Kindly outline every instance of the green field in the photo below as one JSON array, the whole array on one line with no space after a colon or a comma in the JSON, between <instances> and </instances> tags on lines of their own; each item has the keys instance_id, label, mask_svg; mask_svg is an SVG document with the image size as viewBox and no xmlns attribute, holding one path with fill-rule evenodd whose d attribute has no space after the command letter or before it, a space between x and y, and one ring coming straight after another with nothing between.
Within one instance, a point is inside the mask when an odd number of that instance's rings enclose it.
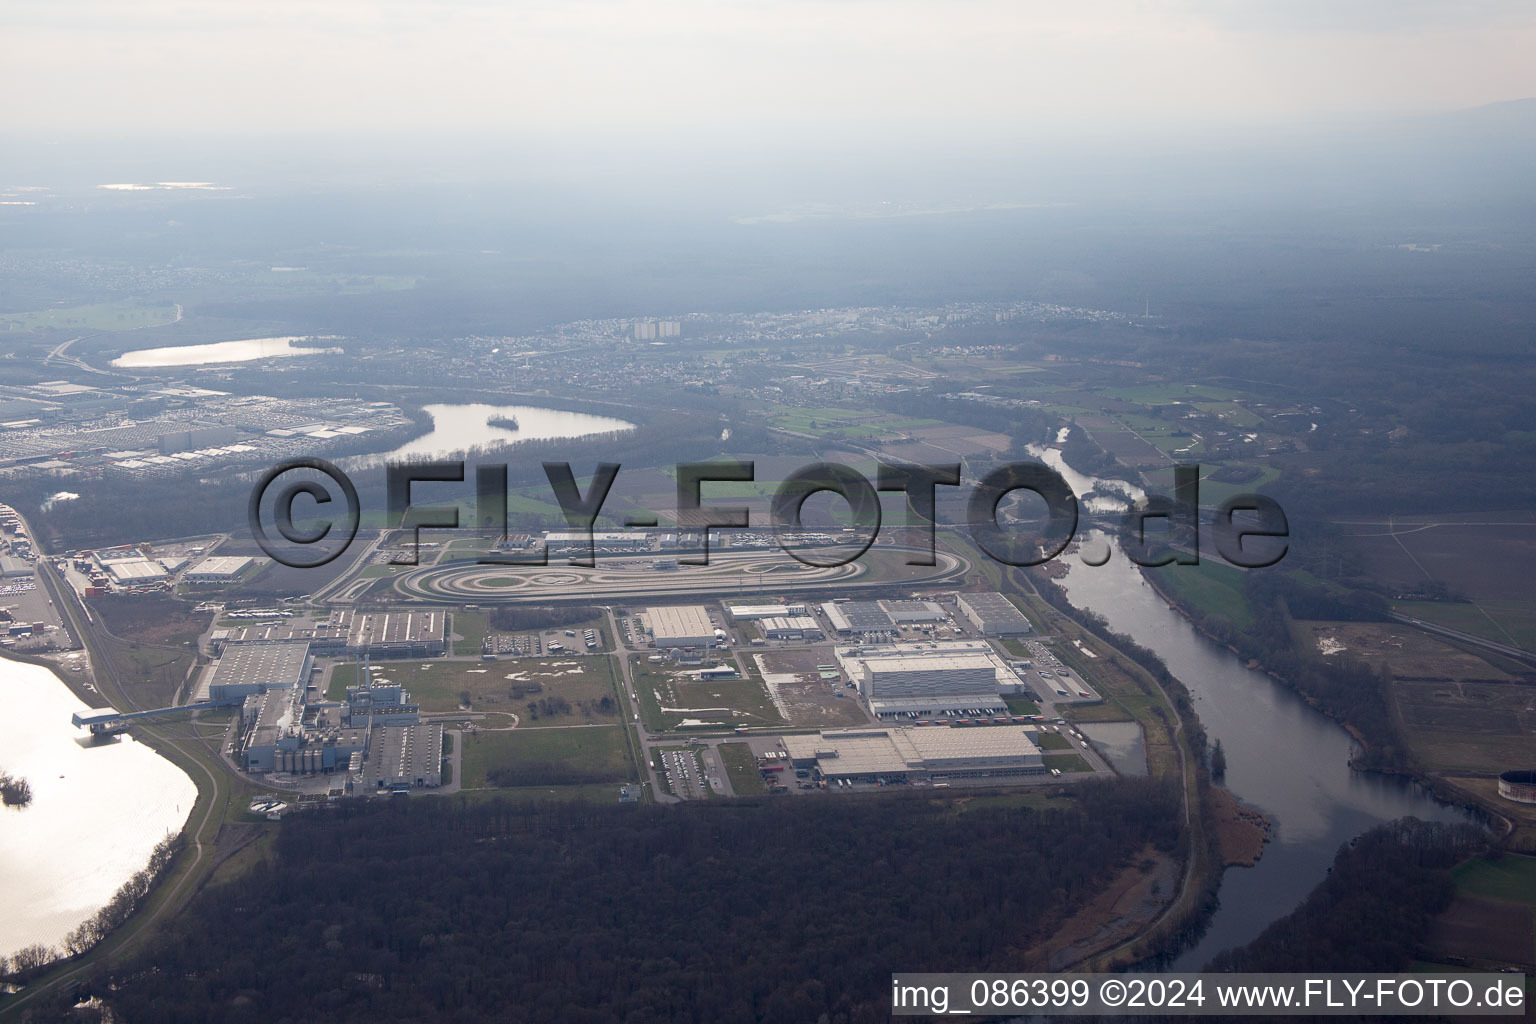
<instances>
[{"instance_id":1,"label":"green field","mask_svg":"<svg viewBox=\"0 0 1536 1024\"><path fill-rule=\"evenodd\" d=\"M1520 601L1481 600L1475 603L1418 601L1397 603L1394 608L1401 613L1497 642L1519 646L1527 650L1536 650L1536 603Z\"/></svg>"},{"instance_id":2,"label":"green field","mask_svg":"<svg viewBox=\"0 0 1536 1024\"><path fill-rule=\"evenodd\" d=\"M1023 697L1005 697L1005 704L1013 715L1037 715L1040 711L1038 704L1033 700Z\"/></svg>"},{"instance_id":3,"label":"green field","mask_svg":"<svg viewBox=\"0 0 1536 1024\"><path fill-rule=\"evenodd\" d=\"M464 788L536 786L588 785L608 781L616 783L636 780L636 773L621 726L596 726L560 729L520 730L466 734L463 738L462 770Z\"/></svg>"},{"instance_id":4,"label":"green field","mask_svg":"<svg viewBox=\"0 0 1536 1024\"><path fill-rule=\"evenodd\" d=\"M1166 588L1180 600L1207 614L1224 618L1238 626L1245 627L1252 622L1252 612L1244 596L1241 571L1208 557L1203 557L1198 565L1169 565L1150 570L1154 582L1160 587Z\"/></svg>"},{"instance_id":5,"label":"green field","mask_svg":"<svg viewBox=\"0 0 1536 1024\"><path fill-rule=\"evenodd\" d=\"M1054 732L1040 732L1036 742L1041 751L1046 752L1072 750L1074 744L1066 737Z\"/></svg>"},{"instance_id":6,"label":"green field","mask_svg":"<svg viewBox=\"0 0 1536 1024\"><path fill-rule=\"evenodd\" d=\"M132 302L121 302L58 308L0 316L0 329L23 330L55 329L103 332L129 330L175 322L175 304L144 305Z\"/></svg>"},{"instance_id":7,"label":"green field","mask_svg":"<svg viewBox=\"0 0 1536 1024\"><path fill-rule=\"evenodd\" d=\"M563 657L514 659L493 662L440 660L374 663L375 680L405 686L425 712L451 712L463 707L466 695L472 711L497 715L516 714L522 728L617 722L620 707L614 687L610 658L598 655L572 655Z\"/></svg>"},{"instance_id":8,"label":"green field","mask_svg":"<svg viewBox=\"0 0 1536 1024\"><path fill-rule=\"evenodd\" d=\"M1046 769L1057 769L1065 774L1070 773L1091 772L1092 768L1080 754L1074 753L1047 754L1043 759Z\"/></svg>"},{"instance_id":9,"label":"green field","mask_svg":"<svg viewBox=\"0 0 1536 1024\"><path fill-rule=\"evenodd\" d=\"M454 654L463 656L480 654L487 629L487 616L483 611L458 609L451 613L451 631L464 639L454 641Z\"/></svg>"},{"instance_id":10,"label":"green field","mask_svg":"<svg viewBox=\"0 0 1536 1024\"><path fill-rule=\"evenodd\" d=\"M650 731L661 732L675 729L685 720L719 723L719 727L785 725L758 677L748 677L701 682L691 678L687 669L675 671L636 657L633 662L632 677L640 700L642 721Z\"/></svg>"},{"instance_id":11,"label":"green field","mask_svg":"<svg viewBox=\"0 0 1536 1024\"><path fill-rule=\"evenodd\" d=\"M1471 895L1536 907L1536 857L1507 854L1496 860L1475 859L1455 869L1453 875L1459 888Z\"/></svg>"},{"instance_id":12,"label":"green field","mask_svg":"<svg viewBox=\"0 0 1536 1024\"><path fill-rule=\"evenodd\" d=\"M744 742L720 743L717 748L733 791L738 795L749 795L766 793L766 786L749 745Z\"/></svg>"}]
</instances>

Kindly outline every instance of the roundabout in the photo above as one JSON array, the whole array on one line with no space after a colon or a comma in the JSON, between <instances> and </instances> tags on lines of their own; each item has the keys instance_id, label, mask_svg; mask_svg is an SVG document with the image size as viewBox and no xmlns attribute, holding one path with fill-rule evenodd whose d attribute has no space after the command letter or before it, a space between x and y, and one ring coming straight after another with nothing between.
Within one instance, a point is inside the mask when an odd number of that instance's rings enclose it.
<instances>
[{"instance_id":1,"label":"roundabout","mask_svg":"<svg viewBox=\"0 0 1536 1024\"><path fill-rule=\"evenodd\" d=\"M806 566L781 551L724 552L711 555L709 565L657 569L651 557L622 556L599 559L594 567L564 567L489 565L465 562L421 568L392 578L382 584L396 596L423 601L463 603L514 602L545 603L562 601L703 595L772 596L782 592L892 585L921 586L960 580L969 566L963 558L939 551L936 566L906 566L905 561L913 549L881 547L848 564L829 567Z\"/></svg>"}]
</instances>

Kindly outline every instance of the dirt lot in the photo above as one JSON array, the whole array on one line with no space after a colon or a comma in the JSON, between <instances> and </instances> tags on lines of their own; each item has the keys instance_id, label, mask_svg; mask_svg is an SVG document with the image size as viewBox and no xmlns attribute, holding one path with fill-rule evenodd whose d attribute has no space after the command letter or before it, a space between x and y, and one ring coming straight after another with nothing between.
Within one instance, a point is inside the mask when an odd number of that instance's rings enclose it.
<instances>
[{"instance_id":1,"label":"dirt lot","mask_svg":"<svg viewBox=\"0 0 1536 1024\"><path fill-rule=\"evenodd\" d=\"M763 677L765 686L791 724L797 726L835 727L866 724L869 720L854 691L835 682L821 680L817 665L834 663L829 649L777 651L752 655L750 659Z\"/></svg>"},{"instance_id":2,"label":"dirt lot","mask_svg":"<svg viewBox=\"0 0 1536 1024\"><path fill-rule=\"evenodd\" d=\"M1366 661L1376 667L1387 666L1396 678L1403 679L1507 682L1514 678L1474 655L1410 626L1394 623L1315 622L1297 623L1310 633L1319 651L1326 654L1337 651Z\"/></svg>"}]
</instances>

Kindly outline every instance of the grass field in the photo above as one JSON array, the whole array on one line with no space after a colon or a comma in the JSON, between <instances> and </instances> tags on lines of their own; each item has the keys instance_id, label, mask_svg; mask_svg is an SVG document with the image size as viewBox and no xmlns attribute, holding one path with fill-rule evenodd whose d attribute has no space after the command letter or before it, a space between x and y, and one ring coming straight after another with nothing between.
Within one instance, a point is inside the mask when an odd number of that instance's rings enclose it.
<instances>
[{"instance_id":1,"label":"grass field","mask_svg":"<svg viewBox=\"0 0 1536 1024\"><path fill-rule=\"evenodd\" d=\"M123 302L67 307L0 316L0 325L10 324L12 330L27 330L50 329L93 331L121 331L174 322L176 316L174 304L147 305L131 302Z\"/></svg>"},{"instance_id":2,"label":"grass field","mask_svg":"<svg viewBox=\"0 0 1536 1024\"><path fill-rule=\"evenodd\" d=\"M733 791L741 796L766 793L766 787L749 745L745 743L734 742L720 744L717 748Z\"/></svg>"},{"instance_id":3,"label":"grass field","mask_svg":"<svg viewBox=\"0 0 1536 1024\"><path fill-rule=\"evenodd\" d=\"M454 641L454 653L459 656L481 654L483 640L488 628L486 612L475 610L456 609L451 615L451 632L459 635L464 639Z\"/></svg>"},{"instance_id":4,"label":"grass field","mask_svg":"<svg viewBox=\"0 0 1536 1024\"><path fill-rule=\"evenodd\" d=\"M1477 896L1536 907L1536 857L1508 854L1497 860L1476 859L1458 867L1453 874L1459 889Z\"/></svg>"},{"instance_id":5,"label":"grass field","mask_svg":"<svg viewBox=\"0 0 1536 1024\"><path fill-rule=\"evenodd\" d=\"M1046 770L1055 769L1059 770L1065 774L1070 773L1091 772L1092 768L1080 754L1074 753L1047 754L1043 759Z\"/></svg>"},{"instance_id":6,"label":"grass field","mask_svg":"<svg viewBox=\"0 0 1536 1024\"><path fill-rule=\"evenodd\" d=\"M670 731L689 721L718 723L721 727L743 725L756 726L785 724L759 678L749 676L737 679L698 681L685 669L676 671L635 657L631 676L640 699L642 722L653 732Z\"/></svg>"},{"instance_id":7,"label":"grass field","mask_svg":"<svg viewBox=\"0 0 1536 1024\"><path fill-rule=\"evenodd\" d=\"M463 783L464 788L481 788L491 785L487 776L499 768L509 773L502 785L554 786L575 784L588 785L607 780L617 783L635 780L636 776L629 749L619 726L595 726L561 729L517 730L468 734L463 737L464 749L462 757Z\"/></svg>"},{"instance_id":8,"label":"grass field","mask_svg":"<svg viewBox=\"0 0 1536 1024\"><path fill-rule=\"evenodd\" d=\"M1150 570L1151 577L1158 587L1165 588L1179 599L1207 614L1222 617L1240 627L1246 627L1252 623L1252 612L1244 596L1241 571L1204 556L1198 565L1169 565Z\"/></svg>"},{"instance_id":9,"label":"grass field","mask_svg":"<svg viewBox=\"0 0 1536 1024\"><path fill-rule=\"evenodd\" d=\"M1536 602L1483 599L1475 603L1455 602L1400 602L1393 607L1401 613L1497 642L1516 645L1528 650L1536 650Z\"/></svg>"},{"instance_id":10,"label":"grass field","mask_svg":"<svg viewBox=\"0 0 1536 1024\"><path fill-rule=\"evenodd\" d=\"M421 705L424 712L458 711L467 695L470 708L477 712L507 712L519 716L521 727L530 728L618 721L619 705L614 688L610 659L605 656L573 656L508 660L495 662L438 660L374 663L375 681L403 685ZM567 711L549 703L557 698L569 705Z\"/></svg>"},{"instance_id":11,"label":"grass field","mask_svg":"<svg viewBox=\"0 0 1536 1024\"><path fill-rule=\"evenodd\" d=\"M1070 740L1058 733L1052 732L1040 732L1036 742L1042 752L1049 752L1069 750L1074 749Z\"/></svg>"},{"instance_id":12,"label":"grass field","mask_svg":"<svg viewBox=\"0 0 1536 1024\"><path fill-rule=\"evenodd\" d=\"M1013 715L1037 715L1040 711L1038 704L1029 698L1021 697L1004 697L1005 704Z\"/></svg>"}]
</instances>

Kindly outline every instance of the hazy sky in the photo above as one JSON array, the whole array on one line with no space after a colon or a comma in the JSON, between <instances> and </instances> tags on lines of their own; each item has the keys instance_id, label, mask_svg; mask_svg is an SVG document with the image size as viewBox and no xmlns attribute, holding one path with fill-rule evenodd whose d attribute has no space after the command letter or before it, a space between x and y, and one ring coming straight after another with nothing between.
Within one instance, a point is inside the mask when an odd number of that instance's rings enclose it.
<instances>
[{"instance_id":1,"label":"hazy sky","mask_svg":"<svg viewBox=\"0 0 1536 1024\"><path fill-rule=\"evenodd\" d=\"M0 7L0 131L60 136L137 133L418 131L573 132L707 144L716 134L810 144L852 131L932 130L1017 135L1064 125L1193 124L1455 108L1536 94L1536 4L1490 0L1186 0L1073 3L1026 0L563 0L559 2L364 2L360 0L145 0L9 0Z\"/></svg>"}]
</instances>

